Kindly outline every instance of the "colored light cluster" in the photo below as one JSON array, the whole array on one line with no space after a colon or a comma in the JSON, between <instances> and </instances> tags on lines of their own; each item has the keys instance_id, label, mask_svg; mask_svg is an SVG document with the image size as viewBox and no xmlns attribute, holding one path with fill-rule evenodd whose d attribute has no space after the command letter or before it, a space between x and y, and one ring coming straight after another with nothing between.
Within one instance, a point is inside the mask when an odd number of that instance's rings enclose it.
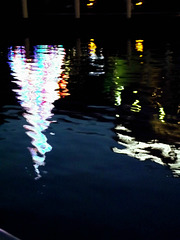
<instances>
[{"instance_id":1,"label":"colored light cluster","mask_svg":"<svg viewBox=\"0 0 180 240\"><path fill-rule=\"evenodd\" d=\"M13 89L20 104L26 111L23 115L28 124L23 126L26 130L26 134L32 139L31 143L33 147L28 147L33 159L35 170L38 178L41 177L38 167L45 164L45 154L52 150L52 146L47 143L47 138L44 133L44 132L49 126L51 122L53 105L54 101L62 97L69 95L67 87L68 74L63 74L64 69L61 67L64 65L65 51L61 45L51 46L53 45L39 45L34 47L34 51L31 58L28 50L22 46L9 49L9 64L11 68L14 81L19 88Z\"/></svg>"}]
</instances>

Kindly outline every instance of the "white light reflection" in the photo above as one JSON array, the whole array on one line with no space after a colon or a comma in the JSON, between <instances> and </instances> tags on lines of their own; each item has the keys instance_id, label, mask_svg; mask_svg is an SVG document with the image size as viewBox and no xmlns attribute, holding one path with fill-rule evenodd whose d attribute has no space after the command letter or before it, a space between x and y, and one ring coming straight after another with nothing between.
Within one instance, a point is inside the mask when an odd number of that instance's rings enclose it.
<instances>
[{"instance_id":1,"label":"white light reflection","mask_svg":"<svg viewBox=\"0 0 180 240\"><path fill-rule=\"evenodd\" d=\"M94 39L90 39L90 41L88 45L89 52L90 66L92 67L93 71L89 71L89 75L92 76L98 76L103 75L105 74L104 67L104 61L103 63L104 57L102 52L102 48L100 51L98 56L96 53L97 47L94 41Z\"/></svg>"},{"instance_id":2,"label":"white light reflection","mask_svg":"<svg viewBox=\"0 0 180 240\"><path fill-rule=\"evenodd\" d=\"M119 86L114 90L115 100L115 104L116 106L120 106L121 104L122 99L121 94L123 89L124 91L124 86ZM118 83L116 82L114 83L118 85Z\"/></svg>"},{"instance_id":3,"label":"white light reflection","mask_svg":"<svg viewBox=\"0 0 180 240\"><path fill-rule=\"evenodd\" d=\"M28 124L23 126L26 130L26 134L32 139L32 147L28 147L33 159L35 171L37 175L37 179L41 177L39 166L43 166L45 163L46 153L52 150L52 146L47 143L47 138L44 133L44 132L49 126L52 121L50 121L53 115L51 111L54 107L53 102L64 95L68 95L66 87L67 84L67 75L62 74L63 70L62 67L64 63L65 53L64 48L60 45L53 46L45 45L34 46L33 58L27 58L29 55L29 51L26 51L26 48L22 46L9 49L9 62L15 82L18 86L18 89L13 90L16 94L19 102L26 112L23 114ZM65 80L63 76L66 76Z\"/></svg>"},{"instance_id":4,"label":"white light reflection","mask_svg":"<svg viewBox=\"0 0 180 240\"><path fill-rule=\"evenodd\" d=\"M113 148L113 152L121 154L125 154L131 157L134 157L142 161L149 160L151 160L159 164L164 165L168 165L170 168L174 176L180 176L180 148L175 147L174 145L170 145L165 143L162 143L157 140L152 140L146 143L146 142L139 141L134 137L128 135L128 133L132 133L130 132L132 131L126 128L121 125L119 125L114 129L119 132L117 132L118 139L118 143L125 148L119 148L115 147Z\"/></svg>"}]
</instances>

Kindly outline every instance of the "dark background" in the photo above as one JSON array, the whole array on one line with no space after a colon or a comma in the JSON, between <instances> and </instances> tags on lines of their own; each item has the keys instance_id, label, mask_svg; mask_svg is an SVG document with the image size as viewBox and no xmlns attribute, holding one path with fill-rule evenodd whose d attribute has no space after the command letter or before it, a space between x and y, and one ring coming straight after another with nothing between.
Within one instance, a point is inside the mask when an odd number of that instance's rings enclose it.
<instances>
[{"instance_id":1,"label":"dark background","mask_svg":"<svg viewBox=\"0 0 180 240\"><path fill-rule=\"evenodd\" d=\"M29 1L28 0L29 15L33 17L34 15L41 14L74 14L74 0L66 0L62 1L56 0L33 0ZM168 1L158 0L143 0L143 6L135 6L135 4L139 0L132 0L134 7L133 11L136 13L140 12L151 13L155 12L168 13L176 13L176 14L180 12L180 2L175 0ZM89 0L83 1L81 0L81 12L84 13L93 13L91 14L99 13L114 14L118 14L125 13L126 9L126 0L119 0L121 1L114 0L108 1L110 0L96 0L96 3L94 7L90 9L86 6ZM1 17L8 19L18 18L22 18L21 9L21 0L15 0L10 2L6 1L1 2Z\"/></svg>"}]
</instances>

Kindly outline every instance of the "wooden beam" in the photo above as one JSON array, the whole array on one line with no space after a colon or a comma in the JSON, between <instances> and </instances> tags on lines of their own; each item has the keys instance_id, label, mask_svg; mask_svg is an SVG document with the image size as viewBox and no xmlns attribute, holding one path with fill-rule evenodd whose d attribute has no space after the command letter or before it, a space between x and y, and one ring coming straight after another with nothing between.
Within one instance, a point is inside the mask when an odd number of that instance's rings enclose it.
<instances>
[{"instance_id":1,"label":"wooden beam","mask_svg":"<svg viewBox=\"0 0 180 240\"><path fill-rule=\"evenodd\" d=\"M80 18L80 0L74 0L75 10L75 18L78 19Z\"/></svg>"},{"instance_id":2,"label":"wooden beam","mask_svg":"<svg viewBox=\"0 0 180 240\"><path fill-rule=\"evenodd\" d=\"M126 0L127 8L127 18L130 19L132 14L132 4L131 0Z\"/></svg>"},{"instance_id":3,"label":"wooden beam","mask_svg":"<svg viewBox=\"0 0 180 240\"><path fill-rule=\"evenodd\" d=\"M23 18L27 18L26 19L28 18L28 13L27 0L22 0L22 14Z\"/></svg>"}]
</instances>

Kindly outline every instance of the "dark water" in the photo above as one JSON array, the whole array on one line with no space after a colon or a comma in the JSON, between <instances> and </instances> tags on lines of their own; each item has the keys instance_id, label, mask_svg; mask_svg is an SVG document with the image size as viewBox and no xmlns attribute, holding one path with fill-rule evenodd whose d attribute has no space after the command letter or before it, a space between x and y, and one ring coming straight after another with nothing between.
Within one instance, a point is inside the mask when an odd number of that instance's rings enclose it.
<instances>
[{"instance_id":1,"label":"dark water","mask_svg":"<svg viewBox=\"0 0 180 240\"><path fill-rule=\"evenodd\" d=\"M180 213L179 203L180 197L180 51L178 40L171 40L151 38L122 38L109 42L92 36L87 39L70 39L66 41L59 39L55 45L36 45L28 38L20 45L10 45L1 47L0 66L1 71L0 106L0 190L1 194L0 203L0 227L24 240L35 239L67 239L71 238L90 239L179 239Z\"/></svg>"}]
</instances>

